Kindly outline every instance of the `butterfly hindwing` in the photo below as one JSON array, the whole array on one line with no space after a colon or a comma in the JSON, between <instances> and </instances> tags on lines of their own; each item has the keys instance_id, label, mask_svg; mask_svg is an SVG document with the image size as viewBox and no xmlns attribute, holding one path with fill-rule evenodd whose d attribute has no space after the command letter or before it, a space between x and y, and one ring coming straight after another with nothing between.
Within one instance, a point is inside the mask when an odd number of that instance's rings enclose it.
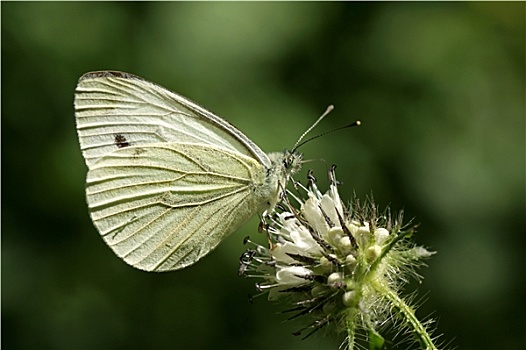
<instances>
[{"instance_id":1,"label":"butterfly hindwing","mask_svg":"<svg viewBox=\"0 0 526 350\"><path fill-rule=\"evenodd\" d=\"M194 263L217 246L222 239L236 229L257 211L268 194L261 190L265 180L265 169L254 159L211 146L181 143L158 143L149 145L124 147L104 156L91 166L87 179L87 199L93 222L106 242L118 256L137 268L149 271L162 271L179 269Z\"/></svg>"}]
</instances>

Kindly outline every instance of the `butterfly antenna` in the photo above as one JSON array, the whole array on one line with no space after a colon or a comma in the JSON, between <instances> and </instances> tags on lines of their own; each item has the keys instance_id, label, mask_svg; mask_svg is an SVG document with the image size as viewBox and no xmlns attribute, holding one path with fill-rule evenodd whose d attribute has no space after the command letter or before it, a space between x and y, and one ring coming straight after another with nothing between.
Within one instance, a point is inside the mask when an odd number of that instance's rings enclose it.
<instances>
[{"instance_id":1,"label":"butterfly antenna","mask_svg":"<svg viewBox=\"0 0 526 350\"><path fill-rule=\"evenodd\" d=\"M312 130L324 117L334 109L334 105L330 105L320 118L306 131L304 132L296 143L292 151L293 152L294 152L300 147L306 143L311 141L322 136L344 129L361 125L361 123L359 120L349 124L317 135L310 138L306 140L302 141L306 134Z\"/></svg>"},{"instance_id":2,"label":"butterfly antenna","mask_svg":"<svg viewBox=\"0 0 526 350\"><path fill-rule=\"evenodd\" d=\"M302 140L315 126L326 116L334 109L334 106L333 105L329 105L324 113L317 119L315 123L304 132L300 137L294 146L292 150L293 153L299 146L303 144L304 143L301 143Z\"/></svg>"},{"instance_id":3,"label":"butterfly antenna","mask_svg":"<svg viewBox=\"0 0 526 350\"><path fill-rule=\"evenodd\" d=\"M312 137L302 142L296 146L294 150L295 150L304 144L311 141L315 139L340 130L344 129L361 125L361 123L360 121L356 121L354 122L349 124L329 131L327 131Z\"/></svg>"}]
</instances>

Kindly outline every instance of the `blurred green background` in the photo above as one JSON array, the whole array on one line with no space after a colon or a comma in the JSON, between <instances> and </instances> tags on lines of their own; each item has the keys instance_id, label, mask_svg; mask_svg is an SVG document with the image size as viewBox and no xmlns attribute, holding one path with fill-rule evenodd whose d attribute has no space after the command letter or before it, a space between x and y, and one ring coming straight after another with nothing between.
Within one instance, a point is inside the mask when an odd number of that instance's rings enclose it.
<instances>
[{"instance_id":1,"label":"blurred green background","mask_svg":"<svg viewBox=\"0 0 526 350\"><path fill-rule=\"evenodd\" d=\"M525 3L192 3L2 2L2 344L4 348L110 349L129 348L337 349L342 338L321 332L304 341L291 335L302 323L285 321L280 308L259 297L250 305L246 295L255 293L254 281L237 277L238 259L245 248L241 241L247 234L257 238L257 219L251 221L198 264L182 271L160 274L140 272L126 265L109 250L90 222L84 198L85 167L77 141L73 110L73 93L78 77L87 71L109 69L131 72L191 98L233 123L266 151L289 149L305 129L332 103L337 107L312 134L330 130L360 118L362 127L319 138L302 147L306 158L315 160L304 167L314 169L320 188L325 189L327 167L337 163L342 197L350 199L354 190L361 199L372 191L380 208L388 205L421 223L416 242L439 252L421 272L426 278L418 287L420 297L426 299L418 314L438 318L437 334L444 333L442 340L460 349L525 349L525 316ZM296 179L305 180L305 171Z\"/></svg>"}]
</instances>

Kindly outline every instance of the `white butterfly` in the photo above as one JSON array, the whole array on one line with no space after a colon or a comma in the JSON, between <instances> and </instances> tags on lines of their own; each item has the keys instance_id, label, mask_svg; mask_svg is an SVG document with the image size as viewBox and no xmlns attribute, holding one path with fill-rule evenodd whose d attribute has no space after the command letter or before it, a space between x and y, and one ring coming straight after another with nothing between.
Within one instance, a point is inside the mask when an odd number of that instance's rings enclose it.
<instances>
[{"instance_id":1,"label":"white butterfly","mask_svg":"<svg viewBox=\"0 0 526 350\"><path fill-rule=\"evenodd\" d=\"M120 258L134 267L148 271L165 271L181 269L193 264L210 252L226 237L258 211L270 212L278 202L290 177L301 168L301 155L295 152L265 153L241 132L229 123L191 101L160 86L128 73L108 71L86 73L79 80L75 95L75 113L80 146L88 168L86 191L91 218L104 240Z\"/></svg>"}]
</instances>

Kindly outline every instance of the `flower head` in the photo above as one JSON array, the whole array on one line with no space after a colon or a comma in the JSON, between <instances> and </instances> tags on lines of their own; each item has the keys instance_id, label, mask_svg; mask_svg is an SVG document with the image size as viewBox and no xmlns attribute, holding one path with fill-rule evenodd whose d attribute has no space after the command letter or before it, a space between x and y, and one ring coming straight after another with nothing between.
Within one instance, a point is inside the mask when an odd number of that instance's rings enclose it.
<instances>
[{"instance_id":1,"label":"flower head","mask_svg":"<svg viewBox=\"0 0 526 350\"><path fill-rule=\"evenodd\" d=\"M362 204L356 197L350 206L345 206L341 201L333 167L329 173L330 185L328 191L323 194L318 190L314 177L310 174L307 186L296 183L298 190L305 192L305 200L289 192L276 211L265 220L264 227L268 237L268 247L246 240L252 247L241 256L240 274L249 277L257 277L263 280L256 285L259 291L267 293L270 300L288 299L292 304L290 319L305 315L312 317L311 323L295 334L307 333L305 338L325 325L331 324L348 330L347 344L349 349L354 347L356 330L367 330L365 338L370 339L378 326L388 320L394 307L389 293L397 294L409 273L416 277L415 268L422 259L434 254L421 247L415 247L408 239L413 232L412 228L403 227L401 214L395 220L388 210L380 215L372 199L368 199Z\"/></svg>"}]
</instances>

